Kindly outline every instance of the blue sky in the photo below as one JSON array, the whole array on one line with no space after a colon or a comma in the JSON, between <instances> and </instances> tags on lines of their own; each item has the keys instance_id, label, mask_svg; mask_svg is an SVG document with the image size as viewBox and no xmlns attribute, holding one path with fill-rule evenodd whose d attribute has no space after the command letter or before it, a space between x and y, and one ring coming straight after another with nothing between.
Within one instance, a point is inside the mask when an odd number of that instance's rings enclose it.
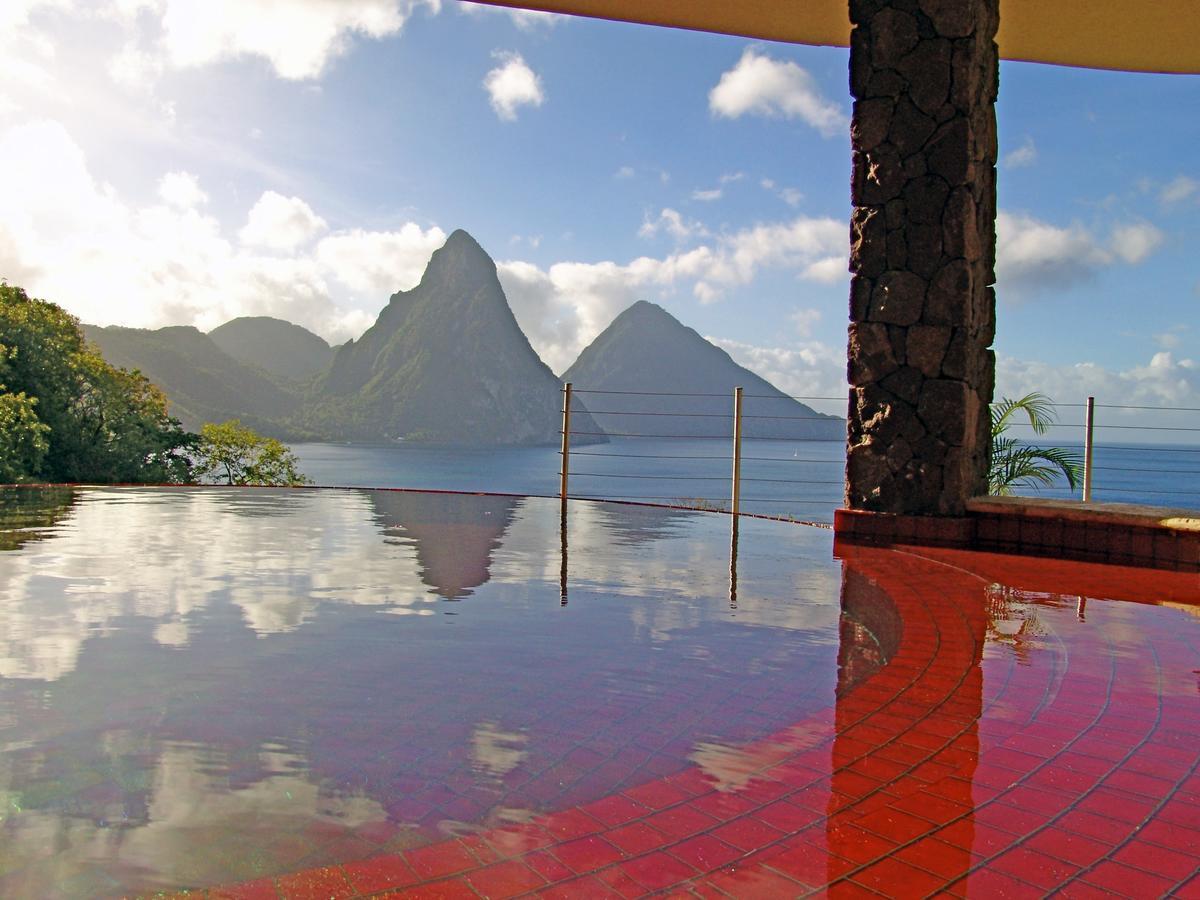
<instances>
[{"instance_id":1,"label":"blue sky","mask_svg":"<svg viewBox=\"0 0 1200 900\"><path fill-rule=\"evenodd\" d=\"M394 290L413 286L433 249L456 227L468 229L495 258L515 313L542 357L558 372L628 303L651 299L785 389L802 396L843 396L849 158L847 51L496 10L446 0L290 0L17 0L0 10L0 274L94 323L139 325L194 324L206 330L236 315L263 314L292 319L337 342L364 330ZM1199 79L1005 64L1001 72L998 393L1045 390L1060 400L1200 407L1200 176Z\"/></svg>"}]
</instances>

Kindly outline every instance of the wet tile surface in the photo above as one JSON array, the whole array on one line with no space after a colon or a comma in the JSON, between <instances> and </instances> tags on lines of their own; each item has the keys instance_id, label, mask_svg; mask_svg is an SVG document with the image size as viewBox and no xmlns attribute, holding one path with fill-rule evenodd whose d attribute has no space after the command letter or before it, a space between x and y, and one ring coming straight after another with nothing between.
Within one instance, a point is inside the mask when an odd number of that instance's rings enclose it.
<instances>
[{"instance_id":1,"label":"wet tile surface","mask_svg":"<svg viewBox=\"0 0 1200 900\"><path fill-rule=\"evenodd\" d=\"M700 763L737 781L741 747L831 703L837 686L838 570L830 558L828 532L749 524L733 599L727 519L692 512L580 505L565 536L589 551L569 556L554 501L369 491L71 490L0 492L0 659L0 897L106 896L281 877L288 892L371 890L411 869L415 882L454 876L509 860L511 854L491 851L477 832L540 821L505 838L528 851L584 838L567 859L544 853L538 873L556 879L555 867L601 867L603 846L585 841L601 824L622 824L662 810L647 833L687 836L718 822L710 813L687 816L669 808L691 794L667 780ZM399 864L343 876L337 868L387 852L412 851ZM471 883L518 883L518 873L507 865ZM624 791L629 798L588 813L578 809Z\"/></svg>"},{"instance_id":2,"label":"wet tile surface","mask_svg":"<svg viewBox=\"0 0 1200 900\"><path fill-rule=\"evenodd\" d=\"M191 893L215 896L640 896L658 891L673 896L793 896L816 892L840 896L1016 896L1197 896L1200 885L1200 584L1178 574L935 549L843 547L836 688L827 705L804 709L801 687L758 702L784 716L784 723L747 739L693 743L687 763L574 803L561 801L528 818L409 848L401 847L387 821L370 823L353 843L315 827L279 836L274 861L322 847L327 859L286 873ZM565 772L581 783L612 764L613 753L578 740ZM221 846L216 831L195 836L205 849ZM353 733L346 742L371 742L372 734ZM669 702L687 704L686 691Z\"/></svg>"},{"instance_id":3,"label":"wet tile surface","mask_svg":"<svg viewBox=\"0 0 1200 900\"><path fill-rule=\"evenodd\" d=\"M1163 573L940 550L847 548L844 604L855 608L857 622L882 644L894 642L892 661L855 685L845 681L867 638L843 627L842 690L834 705L742 749L749 764L737 785L720 785L703 770L689 770L576 810L595 821L590 833L554 838L554 817L480 836L486 849L472 870L442 883L438 890L469 889L473 896L638 896L661 891L672 896L975 896L1195 896L1200 890L1200 610L1200 588ZM508 860L509 881L487 882L491 853ZM1073 582L1089 589L1075 596L1031 590L1039 581L1059 587ZM1103 600L1095 586L1144 602ZM992 580L999 569L1021 588ZM547 854L565 865L546 868Z\"/></svg>"}]
</instances>

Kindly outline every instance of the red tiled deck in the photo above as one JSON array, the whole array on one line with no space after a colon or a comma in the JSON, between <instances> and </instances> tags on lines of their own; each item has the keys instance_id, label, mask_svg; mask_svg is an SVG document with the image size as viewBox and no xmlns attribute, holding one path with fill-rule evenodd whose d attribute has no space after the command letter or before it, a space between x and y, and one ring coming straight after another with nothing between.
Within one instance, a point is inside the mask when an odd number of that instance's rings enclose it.
<instances>
[{"instance_id":1,"label":"red tiled deck","mask_svg":"<svg viewBox=\"0 0 1200 900\"><path fill-rule=\"evenodd\" d=\"M700 766L540 819L398 853L207 891L210 897L511 897L534 892L553 897L632 897L660 891L675 896L793 896L817 891L837 896L987 896L1100 895L1200 897L1200 624L1200 580L1195 575L943 550L889 550L846 545L843 603L892 654L887 666L871 665L872 646L843 631L841 689L835 705L742 749L722 770ZM1054 593L1177 603L1178 609L1092 599L1068 606Z\"/></svg>"}]
</instances>

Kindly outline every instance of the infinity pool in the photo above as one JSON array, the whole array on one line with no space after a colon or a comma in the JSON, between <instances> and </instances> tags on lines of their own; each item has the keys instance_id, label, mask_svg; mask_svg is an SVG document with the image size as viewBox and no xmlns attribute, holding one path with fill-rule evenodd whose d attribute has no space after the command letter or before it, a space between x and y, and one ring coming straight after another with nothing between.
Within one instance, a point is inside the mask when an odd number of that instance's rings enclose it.
<instances>
[{"instance_id":1,"label":"infinity pool","mask_svg":"<svg viewBox=\"0 0 1200 900\"><path fill-rule=\"evenodd\" d=\"M110 896L185 889L212 898L341 898L396 892L443 897L634 897L666 890L709 896L1200 896L1200 577L1187 573L913 546L882 549L836 542L829 530L743 518L678 510L572 502L565 524L555 501L510 497L353 490L0 488L0 897Z\"/></svg>"},{"instance_id":2,"label":"infinity pool","mask_svg":"<svg viewBox=\"0 0 1200 900\"><path fill-rule=\"evenodd\" d=\"M11 489L0 492L0 896L92 896L227 883L427 844L587 803L697 765L736 782L738 748L831 704L837 680L839 568L832 560L830 531L746 520L733 573L728 517L630 506L575 504L564 536L557 502L539 499L359 490Z\"/></svg>"}]
</instances>

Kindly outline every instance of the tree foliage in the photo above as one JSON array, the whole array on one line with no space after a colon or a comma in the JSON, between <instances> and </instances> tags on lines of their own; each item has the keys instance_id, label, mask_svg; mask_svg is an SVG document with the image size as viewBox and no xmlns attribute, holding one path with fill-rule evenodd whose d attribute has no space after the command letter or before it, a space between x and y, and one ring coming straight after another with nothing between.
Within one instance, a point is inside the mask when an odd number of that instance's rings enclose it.
<instances>
[{"instance_id":1,"label":"tree foliage","mask_svg":"<svg viewBox=\"0 0 1200 900\"><path fill-rule=\"evenodd\" d=\"M0 283L0 440L0 481L37 480L59 482L189 482L191 465L188 452L193 439L168 412L165 396L141 374L113 368L84 340L78 320L53 303L29 297L20 287Z\"/></svg>"},{"instance_id":2,"label":"tree foliage","mask_svg":"<svg viewBox=\"0 0 1200 900\"><path fill-rule=\"evenodd\" d=\"M297 459L287 446L275 439L261 436L235 419L219 424L203 424L194 453L194 474L198 480L231 485L267 485L290 486L310 483L299 471Z\"/></svg>"},{"instance_id":3,"label":"tree foliage","mask_svg":"<svg viewBox=\"0 0 1200 900\"><path fill-rule=\"evenodd\" d=\"M1083 479L1083 461L1079 453L1061 448L1030 445L1008 436L1006 432L1016 416L1025 415L1035 434L1042 436L1054 422L1052 401L1044 394L1033 392L1015 400L1006 398L991 408L991 430L992 446L988 480L990 493L996 495L1010 495L1017 486L1050 486L1060 473L1071 488L1077 487Z\"/></svg>"},{"instance_id":4,"label":"tree foliage","mask_svg":"<svg viewBox=\"0 0 1200 900\"><path fill-rule=\"evenodd\" d=\"M10 393L0 383L0 483L24 481L39 469L48 447L47 434L50 428L39 421L35 411L37 399L28 397L24 392Z\"/></svg>"}]
</instances>

